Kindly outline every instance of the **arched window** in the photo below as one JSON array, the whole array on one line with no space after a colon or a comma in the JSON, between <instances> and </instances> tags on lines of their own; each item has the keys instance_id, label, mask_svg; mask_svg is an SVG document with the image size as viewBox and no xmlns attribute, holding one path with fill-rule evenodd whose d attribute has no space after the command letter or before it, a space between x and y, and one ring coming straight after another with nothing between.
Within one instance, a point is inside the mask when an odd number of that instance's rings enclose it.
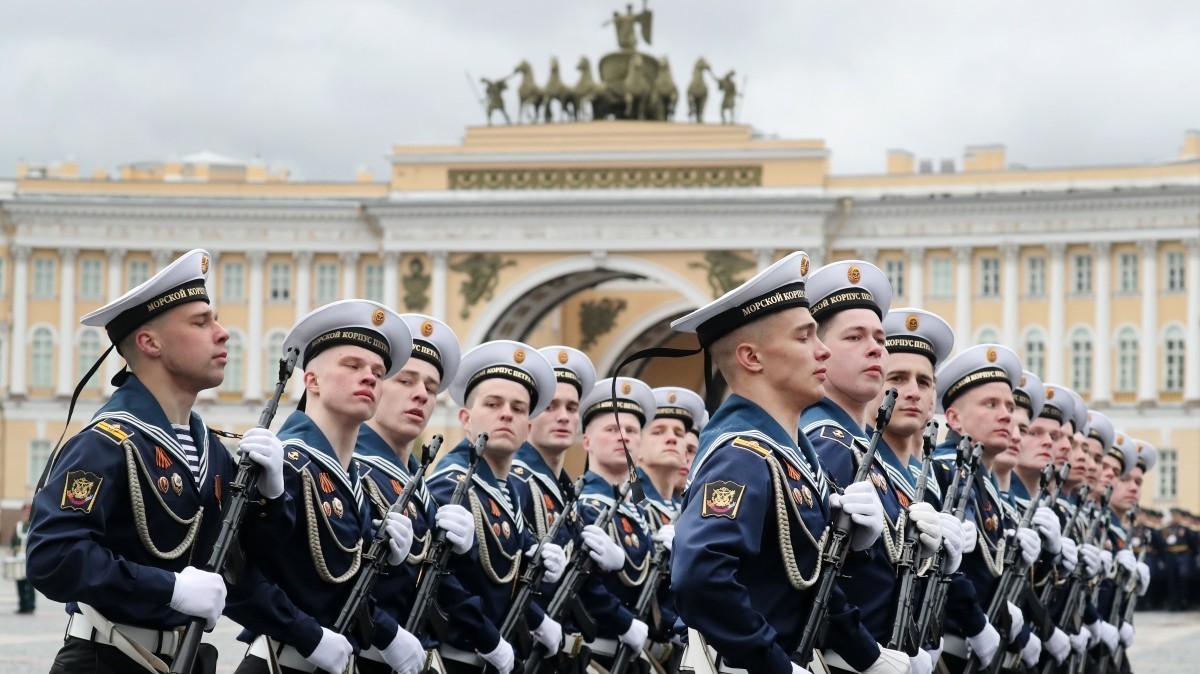
<instances>
[{"instance_id":1,"label":"arched window","mask_svg":"<svg viewBox=\"0 0 1200 674\"><path fill-rule=\"evenodd\" d=\"M1182 391L1184 387L1185 369L1185 335L1183 329L1178 326L1171 326L1166 331L1164 337L1164 354L1163 373L1164 391Z\"/></svg>"},{"instance_id":2,"label":"arched window","mask_svg":"<svg viewBox=\"0 0 1200 674\"><path fill-rule=\"evenodd\" d=\"M102 351L101 338L98 330L92 329L85 329L78 335L77 362L77 379L81 379L89 370L99 357ZM86 385L87 389L96 389L100 388L103 371L99 370L91 376Z\"/></svg>"},{"instance_id":3,"label":"arched window","mask_svg":"<svg viewBox=\"0 0 1200 674\"><path fill-rule=\"evenodd\" d=\"M278 363L283 354L283 344L286 334L280 330L270 334L266 342L263 364L264 388L264 394L269 397L274 390L278 376ZM299 367L296 372L299 373Z\"/></svg>"},{"instance_id":4,"label":"arched window","mask_svg":"<svg viewBox=\"0 0 1200 674\"><path fill-rule=\"evenodd\" d=\"M976 344L995 344L1000 343L1000 338L999 333L994 329L989 327L987 328L983 328L978 334Z\"/></svg>"},{"instance_id":5,"label":"arched window","mask_svg":"<svg viewBox=\"0 0 1200 674\"><path fill-rule=\"evenodd\" d=\"M52 331L46 327L39 327L33 331L31 343L31 356L30 385L39 388L53 386L53 363L54 337Z\"/></svg>"},{"instance_id":6,"label":"arched window","mask_svg":"<svg viewBox=\"0 0 1200 674\"><path fill-rule=\"evenodd\" d=\"M224 382L221 389L232 392L242 392L244 387L243 371L244 363L244 349L240 333L232 332L226 343L227 359Z\"/></svg>"},{"instance_id":7,"label":"arched window","mask_svg":"<svg viewBox=\"0 0 1200 674\"><path fill-rule=\"evenodd\" d=\"M1138 372L1138 336L1136 330L1128 326L1123 328L1118 332L1116 341L1117 353L1117 366L1116 391L1121 392L1135 392L1137 388Z\"/></svg>"},{"instance_id":8,"label":"arched window","mask_svg":"<svg viewBox=\"0 0 1200 674\"><path fill-rule=\"evenodd\" d=\"M1026 334L1024 341L1024 353L1023 360L1025 369L1029 370L1039 377L1044 379L1045 357L1045 339L1044 334L1040 328L1031 328Z\"/></svg>"},{"instance_id":9,"label":"arched window","mask_svg":"<svg viewBox=\"0 0 1200 674\"><path fill-rule=\"evenodd\" d=\"M1072 332L1070 341L1072 370L1071 371L1071 388L1080 393L1091 392L1093 354L1092 339L1089 331L1083 327L1079 327Z\"/></svg>"}]
</instances>

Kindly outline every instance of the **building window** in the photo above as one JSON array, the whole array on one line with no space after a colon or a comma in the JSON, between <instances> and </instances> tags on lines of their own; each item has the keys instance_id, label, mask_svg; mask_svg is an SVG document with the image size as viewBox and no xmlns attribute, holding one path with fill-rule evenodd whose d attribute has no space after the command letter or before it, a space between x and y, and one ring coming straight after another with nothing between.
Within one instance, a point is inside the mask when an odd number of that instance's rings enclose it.
<instances>
[{"instance_id":1,"label":"building window","mask_svg":"<svg viewBox=\"0 0 1200 674\"><path fill-rule=\"evenodd\" d=\"M283 345L286 334L278 331L271 334L266 342L264 364L263 368L265 381L264 388L269 395L273 392L279 375L278 363L283 355Z\"/></svg>"},{"instance_id":2,"label":"building window","mask_svg":"<svg viewBox=\"0 0 1200 674\"><path fill-rule=\"evenodd\" d=\"M338 299L338 267L333 264L318 264L316 268L316 275L317 283L316 296L318 305L324 305L332 302Z\"/></svg>"},{"instance_id":3,"label":"building window","mask_svg":"<svg viewBox=\"0 0 1200 674\"><path fill-rule=\"evenodd\" d=\"M1028 296L1033 297L1041 297L1045 295L1045 257L1029 257L1026 262L1026 269L1027 283L1026 291Z\"/></svg>"},{"instance_id":4,"label":"building window","mask_svg":"<svg viewBox=\"0 0 1200 674\"><path fill-rule=\"evenodd\" d=\"M103 298L102 263L100 259L87 258L80 261L80 271L79 298L83 300L99 300Z\"/></svg>"},{"instance_id":5,"label":"building window","mask_svg":"<svg viewBox=\"0 0 1200 674\"><path fill-rule=\"evenodd\" d=\"M999 333L994 328L986 327L979 331L976 341L976 344L996 344L1000 343Z\"/></svg>"},{"instance_id":6,"label":"building window","mask_svg":"<svg viewBox=\"0 0 1200 674\"><path fill-rule=\"evenodd\" d=\"M1128 293L1132 293L1138 291L1138 259L1137 254L1127 252L1119 254L1118 261L1118 286L1119 292Z\"/></svg>"},{"instance_id":7,"label":"building window","mask_svg":"<svg viewBox=\"0 0 1200 674\"><path fill-rule=\"evenodd\" d=\"M1092 257L1088 255L1077 255L1073 257L1073 269L1074 273L1073 282L1073 292L1078 295L1089 294L1092 292Z\"/></svg>"},{"instance_id":8,"label":"building window","mask_svg":"<svg viewBox=\"0 0 1200 674\"><path fill-rule=\"evenodd\" d=\"M1024 342L1024 356L1023 361L1025 369L1044 379L1045 355L1045 340L1041 329L1034 328L1027 332Z\"/></svg>"},{"instance_id":9,"label":"building window","mask_svg":"<svg viewBox=\"0 0 1200 674\"><path fill-rule=\"evenodd\" d=\"M980 295L983 297L998 297L1000 293L1000 262L998 258L993 258L989 257L981 259L980 274Z\"/></svg>"},{"instance_id":10,"label":"building window","mask_svg":"<svg viewBox=\"0 0 1200 674\"><path fill-rule=\"evenodd\" d=\"M127 267L127 289L131 289L143 283L150 278L150 265L148 261L130 261Z\"/></svg>"},{"instance_id":11,"label":"building window","mask_svg":"<svg viewBox=\"0 0 1200 674\"><path fill-rule=\"evenodd\" d=\"M6 293L7 286L6 269L6 262L5 258L0 258L0 296Z\"/></svg>"},{"instance_id":12,"label":"building window","mask_svg":"<svg viewBox=\"0 0 1200 674\"><path fill-rule=\"evenodd\" d=\"M270 269L270 298L272 301L281 302L290 300L291 270L290 265L286 263L272 263Z\"/></svg>"},{"instance_id":13,"label":"building window","mask_svg":"<svg viewBox=\"0 0 1200 674\"><path fill-rule=\"evenodd\" d=\"M1071 388L1080 393L1087 393L1091 391L1092 371L1092 341L1089 333L1086 328L1081 327L1072 332L1070 341L1072 370L1071 375Z\"/></svg>"},{"instance_id":14,"label":"building window","mask_svg":"<svg viewBox=\"0 0 1200 674\"><path fill-rule=\"evenodd\" d=\"M1166 332L1164 339L1164 390L1173 392L1182 391L1184 387L1185 369L1185 337L1183 329L1178 326L1171 326Z\"/></svg>"},{"instance_id":15,"label":"building window","mask_svg":"<svg viewBox=\"0 0 1200 674\"><path fill-rule=\"evenodd\" d=\"M35 439L30 441L29 448L29 457L27 469L27 486L31 488L35 487L41 476L41 474L49 460L52 448L51 441L47 439Z\"/></svg>"},{"instance_id":16,"label":"building window","mask_svg":"<svg viewBox=\"0 0 1200 674\"><path fill-rule=\"evenodd\" d=\"M1185 290L1185 280L1186 276L1185 257L1184 253L1180 251L1169 251L1166 257L1166 290L1176 292Z\"/></svg>"},{"instance_id":17,"label":"building window","mask_svg":"<svg viewBox=\"0 0 1200 674\"><path fill-rule=\"evenodd\" d=\"M905 266L903 260L892 259L884 262L884 272L892 288L892 297L896 298L905 296L904 285L904 272Z\"/></svg>"},{"instance_id":18,"label":"building window","mask_svg":"<svg viewBox=\"0 0 1200 674\"><path fill-rule=\"evenodd\" d=\"M32 295L33 299L53 299L55 292L55 260L50 258L38 258L34 260L34 271Z\"/></svg>"},{"instance_id":19,"label":"building window","mask_svg":"<svg viewBox=\"0 0 1200 674\"><path fill-rule=\"evenodd\" d=\"M51 330L45 327L40 327L34 330L31 342L31 386L41 388L52 386L53 378L53 362L54 340Z\"/></svg>"},{"instance_id":20,"label":"building window","mask_svg":"<svg viewBox=\"0 0 1200 674\"><path fill-rule=\"evenodd\" d=\"M1154 471L1158 474L1156 485L1156 499L1173 500L1177 497L1177 451L1173 449L1160 449L1158 451L1158 464Z\"/></svg>"},{"instance_id":21,"label":"building window","mask_svg":"<svg viewBox=\"0 0 1200 674\"><path fill-rule=\"evenodd\" d=\"M379 264L367 264L364 268L364 294L365 298L382 304L384 296L384 281L383 266ZM897 295L899 291L894 291L893 296Z\"/></svg>"},{"instance_id":22,"label":"building window","mask_svg":"<svg viewBox=\"0 0 1200 674\"><path fill-rule=\"evenodd\" d=\"M222 292L222 300L230 302L243 302L245 298L244 281L244 265L239 262L227 262L222 265L220 281Z\"/></svg>"},{"instance_id":23,"label":"building window","mask_svg":"<svg viewBox=\"0 0 1200 674\"><path fill-rule=\"evenodd\" d=\"M936 257L931 259L931 279L930 294L931 298L946 299L951 297L952 279L952 262L950 258L946 257Z\"/></svg>"},{"instance_id":24,"label":"building window","mask_svg":"<svg viewBox=\"0 0 1200 674\"><path fill-rule=\"evenodd\" d=\"M231 392L242 392L244 387L243 377L244 353L242 339L240 333L232 332L226 343L227 359L225 370L225 376L222 388Z\"/></svg>"},{"instance_id":25,"label":"building window","mask_svg":"<svg viewBox=\"0 0 1200 674\"><path fill-rule=\"evenodd\" d=\"M99 331L94 329L86 329L79 334L77 353L77 379L81 379L98 360L102 351L101 341ZM100 387L102 373L98 372L91 375L85 386L89 389L96 389Z\"/></svg>"},{"instance_id":26,"label":"building window","mask_svg":"<svg viewBox=\"0 0 1200 674\"><path fill-rule=\"evenodd\" d=\"M1116 390L1120 392L1135 392L1137 385L1138 361L1138 339L1136 331L1130 327L1125 327L1120 330L1117 336L1117 385Z\"/></svg>"}]
</instances>

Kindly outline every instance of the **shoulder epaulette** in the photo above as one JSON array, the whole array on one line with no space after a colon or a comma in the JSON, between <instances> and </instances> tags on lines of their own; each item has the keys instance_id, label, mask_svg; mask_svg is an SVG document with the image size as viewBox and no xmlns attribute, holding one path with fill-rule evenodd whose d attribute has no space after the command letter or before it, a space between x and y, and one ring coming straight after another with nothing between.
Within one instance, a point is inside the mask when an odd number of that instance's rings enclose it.
<instances>
[{"instance_id":1,"label":"shoulder epaulette","mask_svg":"<svg viewBox=\"0 0 1200 674\"><path fill-rule=\"evenodd\" d=\"M118 445L133 435L133 430L122 426L119 422L108 420L101 420L90 428L101 435L110 439Z\"/></svg>"},{"instance_id":2,"label":"shoulder epaulette","mask_svg":"<svg viewBox=\"0 0 1200 674\"><path fill-rule=\"evenodd\" d=\"M853 436L841 428L835 425L820 426L819 437L831 440L844 446L849 449L853 449Z\"/></svg>"},{"instance_id":3,"label":"shoulder epaulette","mask_svg":"<svg viewBox=\"0 0 1200 674\"><path fill-rule=\"evenodd\" d=\"M768 448L763 447L760 443L755 440L738 437L733 439L731 445L753 452L763 458L770 456L771 452Z\"/></svg>"}]
</instances>

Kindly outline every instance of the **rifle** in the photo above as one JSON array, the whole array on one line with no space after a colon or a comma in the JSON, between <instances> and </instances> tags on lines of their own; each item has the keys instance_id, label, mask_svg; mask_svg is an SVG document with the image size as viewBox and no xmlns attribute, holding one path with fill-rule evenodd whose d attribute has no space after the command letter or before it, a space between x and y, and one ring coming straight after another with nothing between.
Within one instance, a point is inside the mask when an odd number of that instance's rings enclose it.
<instances>
[{"instance_id":1,"label":"rifle","mask_svg":"<svg viewBox=\"0 0 1200 674\"><path fill-rule=\"evenodd\" d=\"M1137 590L1140 579L1136 571L1128 576L1120 592L1114 594L1114 600L1109 622L1120 629L1121 622L1131 622L1137 600ZM1100 674L1107 674L1111 664L1120 671L1125 654L1123 645L1119 642L1116 650L1110 658L1102 659ZM1128 514L1130 536L1136 524L1138 506L1135 504ZM1150 541L1146 541L1138 555L1138 564L1143 563ZM1120 600L1124 593L1124 603L1123 610L1119 610L1122 604Z\"/></svg>"},{"instance_id":2,"label":"rifle","mask_svg":"<svg viewBox=\"0 0 1200 674\"><path fill-rule=\"evenodd\" d=\"M1047 600L1054 585L1055 569L1061 557L1061 550L1046 561L1048 562L1043 588L1040 593L1034 593L1031 583L1036 577L1036 573L1031 569L1030 575L1020 583L1021 587L1015 595L1025 599L1025 610L1028 614L1027 622L1037 627L1037 634L1043 642L1051 637L1056 626L1048 609L1049 605ZM1069 462L1065 462L1053 476L1053 480L1046 494L1046 505L1052 508L1071 470Z\"/></svg>"},{"instance_id":3,"label":"rifle","mask_svg":"<svg viewBox=\"0 0 1200 674\"><path fill-rule=\"evenodd\" d=\"M1081 627L1084 593L1086 585L1085 570L1080 563L1072 575L1066 601L1062 614L1064 625L1077 632ZM1112 489L1111 484L1101 496L1098 506L1090 501L1088 505L1092 508L1086 531L1080 544L1089 544L1095 539L1100 525L1103 521L1108 502L1111 497ZM1084 658L1078 658L1073 651L1067 662L1066 671L1075 671L1082 665ZM1057 671L1052 659L1043 670L1044 674Z\"/></svg>"},{"instance_id":4,"label":"rifle","mask_svg":"<svg viewBox=\"0 0 1200 674\"><path fill-rule=\"evenodd\" d=\"M230 485L230 497L216 541L208 559L202 569L213 573L224 574L232 551L239 537L251 492L256 489L261 470L258 464L250 460L248 454L243 454L238 463L238 471L234 480ZM170 668L170 674L190 674L198 654L206 622L201 618L192 618L186 626L179 649ZM283 394L300 354L295 347L288 349L280 360L276 385L271 397L260 414L257 427L269 428L277 411L279 401Z\"/></svg>"},{"instance_id":5,"label":"rifle","mask_svg":"<svg viewBox=\"0 0 1200 674\"><path fill-rule=\"evenodd\" d=\"M937 643L942 639L942 621L944 617L944 608L950 584L955 574L944 572L946 554L944 548L939 547L932 560L926 594L918 619L918 644ZM982 443L973 444L970 436L963 436L957 448L955 474L944 499L942 512L952 515L962 523L971 492L971 485L983 453Z\"/></svg>"},{"instance_id":6,"label":"rifle","mask_svg":"<svg viewBox=\"0 0 1200 674\"><path fill-rule=\"evenodd\" d=\"M904 546L896 565L899 582L899 600L890 638L887 646L889 649L915 653L921 646L913 618L913 605L917 579L916 550L919 539L919 532L911 522L905 537ZM923 435L921 472L916 487L913 503L923 502L932 465L932 456L938 429L938 423L931 419L927 424Z\"/></svg>"},{"instance_id":7,"label":"rifle","mask_svg":"<svg viewBox=\"0 0 1200 674\"><path fill-rule=\"evenodd\" d=\"M568 570L562 579L557 590L548 605L545 614L561 624L564 612L570 609L573 619L586 641L591 641L595 639L597 627L593 618L589 615L579 599L579 592L583 584L593 573L596 563L583 544L574 546L566 567ZM593 523L602 530L606 529L618 510L620 504L626 499L632 486L632 481L627 481L618 487L613 487L614 502L600 513ZM552 655L544 645L538 643L532 648L524 666L524 674L536 674L545 658Z\"/></svg>"},{"instance_id":8,"label":"rifle","mask_svg":"<svg viewBox=\"0 0 1200 674\"><path fill-rule=\"evenodd\" d=\"M634 606L634 615L636 619L649 623L651 608L662 580L669 576L670 560L670 553L662 543L656 543L650 567L640 593ZM625 674L630 664L637 656L633 649L623 642L619 642L609 674Z\"/></svg>"},{"instance_id":9,"label":"rifle","mask_svg":"<svg viewBox=\"0 0 1200 674\"><path fill-rule=\"evenodd\" d=\"M348 636L352 627L357 623L358 631L358 643L369 644L374 630L372 619L368 611L368 599L388 559L388 535L384 528L386 514L367 552L363 557L364 562L349 596L333 625L333 631ZM423 447L423 453L420 466L388 511L403 514L422 483L428 467L443 441L443 435L433 435L431 442Z\"/></svg>"},{"instance_id":10,"label":"rifle","mask_svg":"<svg viewBox=\"0 0 1200 674\"><path fill-rule=\"evenodd\" d=\"M444 632L446 618L436 606L435 596L443 576L447 574L446 567L449 561L452 549L447 540L445 530L439 530L426 553L418 575L416 596L404 629L414 635L422 634L428 624L439 635ZM488 434L485 432L478 435L473 445L468 447L468 465L462 479L456 486L448 505L460 505L472 483L476 468L488 439ZM483 540L480 545L486 544Z\"/></svg>"},{"instance_id":11,"label":"rifle","mask_svg":"<svg viewBox=\"0 0 1200 674\"><path fill-rule=\"evenodd\" d=\"M822 552L821 569L808 618L798 646L791 656L791 660L806 669L813 657L819 629L823 629L827 621L830 597L849 551L850 538L855 526L849 514L841 509L832 524L830 539ZM860 461L853 482L860 482L867 479L874 461L879 440L891 417L897 395L896 389L891 387L886 394L876 414L875 426L866 451Z\"/></svg>"}]
</instances>

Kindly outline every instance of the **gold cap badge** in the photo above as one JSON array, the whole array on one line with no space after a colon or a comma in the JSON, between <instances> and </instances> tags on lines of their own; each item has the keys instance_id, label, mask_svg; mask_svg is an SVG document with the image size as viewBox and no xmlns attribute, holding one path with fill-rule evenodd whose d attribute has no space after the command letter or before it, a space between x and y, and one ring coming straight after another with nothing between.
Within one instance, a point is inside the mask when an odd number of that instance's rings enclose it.
<instances>
[{"instance_id":1,"label":"gold cap badge","mask_svg":"<svg viewBox=\"0 0 1200 674\"><path fill-rule=\"evenodd\" d=\"M421 326L421 333L424 337L428 337L432 335L434 331L434 327L433 323L429 321L425 321Z\"/></svg>"},{"instance_id":2,"label":"gold cap badge","mask_svg":"<svg viewBox=\"0 0 1200 674\"><path fill-rule=\"evenodd\" d=\"M993 348L989 348L986 353L986 357L987 361L993 363L997 360L998 356L997 351Z\"/></svg>"},{"instance_id":3,"label":"gold cap badge","mask_svg":"<svg viewBox=\"0 0 1200 674\"><path fill-rule=\"evenodd\" d=\"M569 359L569 354L564 350L559 350L557 357L558 362L565 365Z\"/></svg>"},{"instance_id":4,"label":"gold cap badge","mask_svg":"<svg viewBox=\"0 0 1200 674\"><path fill-rule=\"evenodd\" d=\"M861 272L859 268L855 265L851 265L848 270L847 275L848 280L853 284L858 284L861 279Z\"/></svg>"},{"instance_id":5,"label":"gold cap badge","mask_svg":"<svg viewBox=\"0 0 1200 674\"><path fill-rule=\"evenodd\" d=\"M622 385L621 392L624 394L629 394L631 391L631 384L630 384L626 382Z\"/></svg>"},{"instance_id":6,"label":"gold cap badge","mask_svg":"<svg viewBox=\"0 0 1200 674\"><path fill-rule=\"evenodd\" d=\"M673 403L677 400L677 396L674 392L670 392L672 393L669 393L667 399L669 403Z\"/></svg>"},{"instance_id":7,"label":"gold cap badge","mask_svg":"<svg viewBox=\"0 0 1200 674\"><path fill-rule=\"evenodd\" d=\"M805 256L801 258L800 269L800 274L803 276L807 276L809 270L810 262L809 257Z\"/></svg>"},{"instance_id":8,"label":"gold cap badge","mask_svg":"<svg viewBox=\"0 0 1200 674\"><path fill-rule=\"evenodd\" d=\"M371 316L371 321L373 325L377 327L383 324L385 319L385 312L381 309L375 309Z\"/></svg>"},{"instance_id":9,"label":"gold cap badge","mask_svg":"<svg viewBox=\"0 0 1200 674\"><path fill-rule=\"evenodd\" d=\"M915 331L919 326L919 320L918 316L914 314L915 315L909 315L905 322L906 328L910 331Z\"/></svg>"},{"instance_id":10,"label":"gold cap badge","mask_svg":"<svg viewBox=\"0 0 1200 674\"><path fill-rule=\"evenodd\" d=\"M201 273L206 274L209 269L209 260L208 256L202 256L201 258L200 265Z\"/></svg>"},{"instance_id":11,"label":"gold cap badge","mask_svg":"<svg viewBox=\"0 0 1200 674\"><path fill-rule=\"evenodd\" d=\"M1055 389L1051 387L1046 387L1045 392L1045 399L1048 400L1052 399L1054 397Z\"/></svg>"},{"instance_id":12,"label":"gold cap badge","mask_svg":"<svg viewBox=\"0 0 1200 674\"><path fill-rule=\"evenodd\" d=\"M515 349L513 356L514 361L518 364L523 363L526 357L526 352L522 349Z\"/></svg>"}]
</instances>

